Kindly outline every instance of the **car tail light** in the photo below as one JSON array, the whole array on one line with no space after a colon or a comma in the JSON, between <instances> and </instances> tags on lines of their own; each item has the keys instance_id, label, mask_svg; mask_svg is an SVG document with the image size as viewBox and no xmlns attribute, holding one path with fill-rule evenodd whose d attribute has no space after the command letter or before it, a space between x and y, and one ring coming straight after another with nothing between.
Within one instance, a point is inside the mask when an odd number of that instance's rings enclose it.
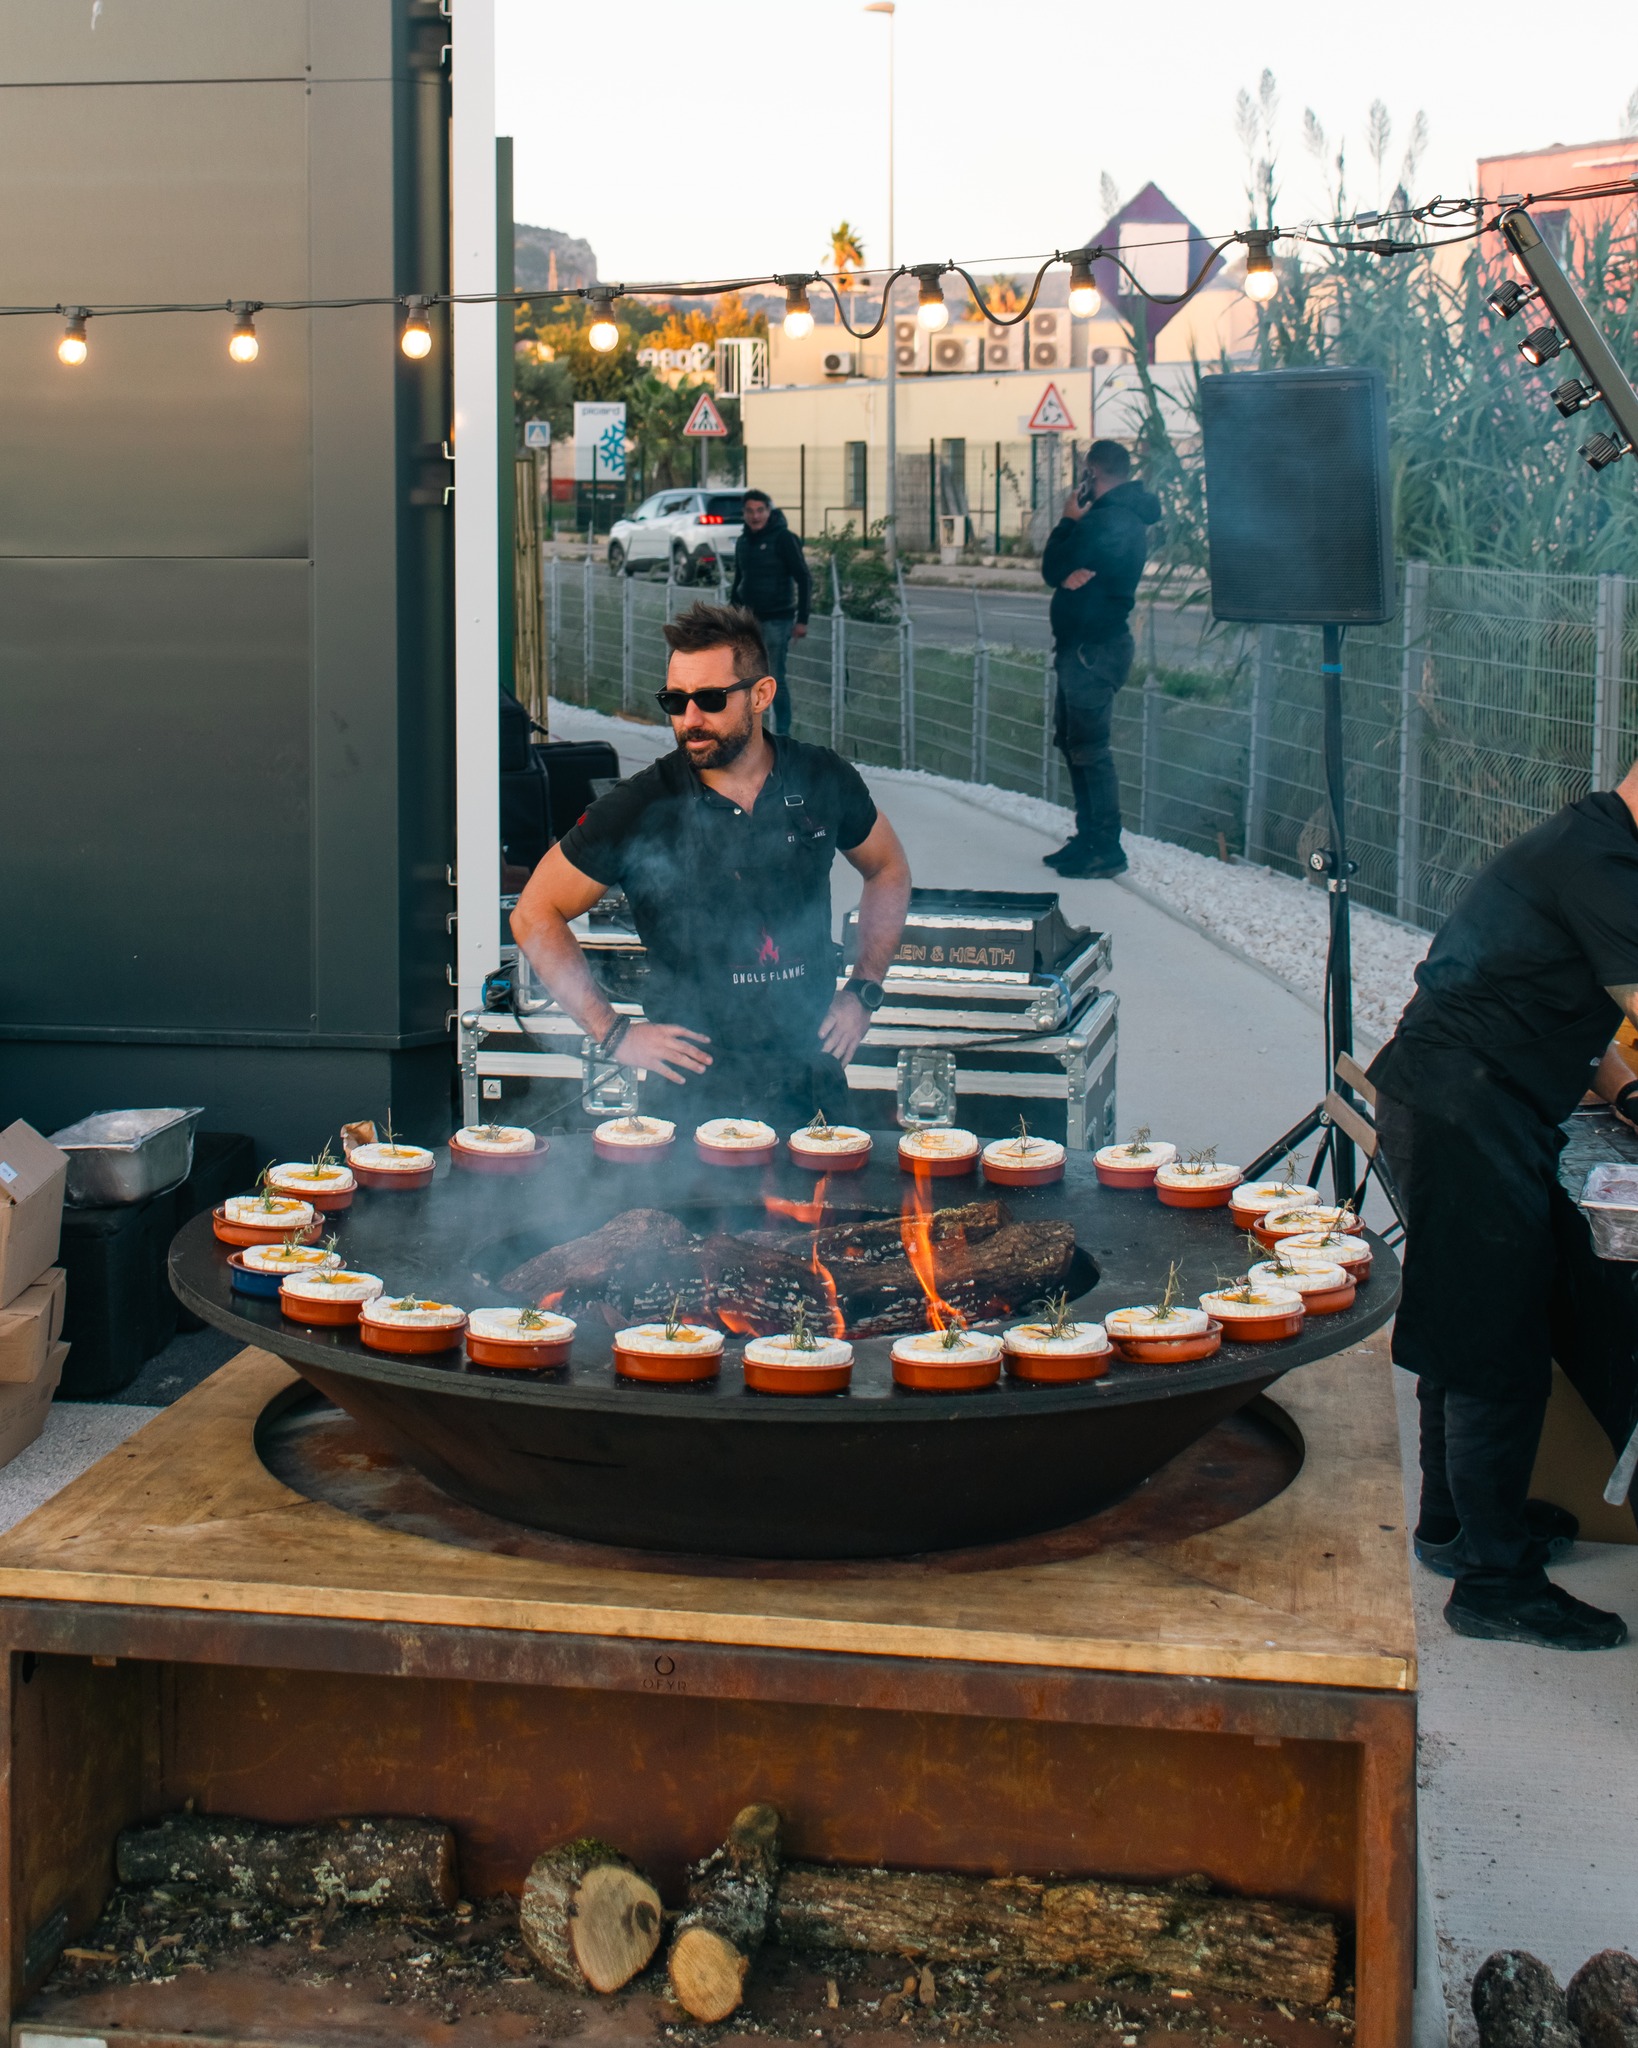
<instances>
[{"instance_id":1,"label":"car tail light","mask_svg":"<svg viewBox=\"0 0 1638 2048\"><path fill-rule=\"evenodd\" d=\"M723 525L725 521L722 515L703 513L696 516L696 523L703 525Z\"/></svg>"}]
</instances>

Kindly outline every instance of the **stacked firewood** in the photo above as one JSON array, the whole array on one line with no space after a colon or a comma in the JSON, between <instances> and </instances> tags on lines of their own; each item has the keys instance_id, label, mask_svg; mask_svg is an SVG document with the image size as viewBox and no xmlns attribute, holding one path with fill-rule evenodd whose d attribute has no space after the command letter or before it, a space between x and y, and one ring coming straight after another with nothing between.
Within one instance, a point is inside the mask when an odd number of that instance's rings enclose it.
<instances>
[{"instance_id":1,"label":"stacked firewood","mask_svg":"<svg viewBox=\"0 0 1638 2048\"><path fill-rule=\"evenodd\" d=\"M903 1958L928 1999L934 1968L976 1966L990 1980L1001 1974L1105 1980L1137 1971L1192 1990L1315 2007L1331 1995L1338 1951L1336 1923L1326 1914L1271 1902L1218 1896L1201 1881L1155 1886L848 1868L782 1861L780 1814L760 1802L738 1812L721 1844L688 1871L683 1909L669 1915L652 1880L619 1849L590 1837L548 1848L528 1872L518 1909L521 1938L548 1982L581 1993L615 1993L649 1967L666 1941L665 1968L675 2002L699 2022L721 2022L739 2008L755 1958L766 1941L830 1959L846 1952ZM288 1909L357 1907L424 1914L457 1906L454 1835L441 1823L409 1819L357 1819L301 1828L188 1813L122 1834L115 1861L124 1885L195 1885ZM1595 2048L1625 2048L1631 2033L1598 2035Z\"/></svg>"}]
</instances>

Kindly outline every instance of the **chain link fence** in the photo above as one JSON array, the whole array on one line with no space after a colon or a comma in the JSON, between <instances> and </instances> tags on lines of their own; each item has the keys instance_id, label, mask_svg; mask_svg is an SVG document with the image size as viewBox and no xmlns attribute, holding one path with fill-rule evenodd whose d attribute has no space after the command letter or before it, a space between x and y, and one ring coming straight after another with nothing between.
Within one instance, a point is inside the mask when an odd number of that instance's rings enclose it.
<instances>
[{"instance_id":1,"label":"chain link fence","mask_svg":"<svg viewBox=\"0 0 1638 2048\"><path fill-rule=\"evenodd\" d=\"M1425 929L1437 928L1478 866L1509 840L1591 788L1611 789L1638 751L1638 609L1622 576L1577 577L1436 567L1402 564L1398 616L1389 624L1345 634L1343 687L1350 844L1360 901ZM1318 628L1211 628L1203 595L1143 600L1133 620L1138 652L1131 681L1116 700L1113 741L1127 823L1148 836L1301 875L1324 835ZM1066 803L1068 782L1052 740L1052 658L987 639L980 598L970 645L920 645L910 616L885 625L849 619L819 585L808 635L790 647L795 736L832 746L861 765L912 768ZM651 719L665 670L664 621L704 592L610 575L598 558L546 564L550 690L565 701Z\"/></svg>"}]
</instances>

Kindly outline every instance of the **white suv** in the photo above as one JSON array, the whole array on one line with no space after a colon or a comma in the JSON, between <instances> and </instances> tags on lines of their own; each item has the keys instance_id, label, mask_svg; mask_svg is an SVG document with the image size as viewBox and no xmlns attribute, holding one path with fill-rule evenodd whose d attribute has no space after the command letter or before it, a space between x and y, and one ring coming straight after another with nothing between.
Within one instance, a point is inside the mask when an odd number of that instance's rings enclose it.
<instances>
[{"instance_id":1,"label":"white suv","mask_svg":"<svg viewBox=\"0 0 1638 2048\"><path fill-rule=\"evenodd\" d=\"M633 513L615 522L610 531L607 560L611 573L631 575L663 567L678 583L691 583L705 576L715 581L719 561L731 575L732 552L743 525L744 489L692 489L665 490L648 498Z\"/></svg>"}]
</instances>

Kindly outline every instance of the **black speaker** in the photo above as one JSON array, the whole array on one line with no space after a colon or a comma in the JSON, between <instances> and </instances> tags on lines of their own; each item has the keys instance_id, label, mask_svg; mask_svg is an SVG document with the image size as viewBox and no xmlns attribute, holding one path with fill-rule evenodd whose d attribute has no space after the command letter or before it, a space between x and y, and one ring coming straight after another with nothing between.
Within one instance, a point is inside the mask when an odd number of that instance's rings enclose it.
<instances>
[{"instance_id":1,"label":"black speaker","mask_svg":"<svg viewBox=\"0 0 1638 2048\"><path fill-rule=\"evenodd\" d=\"M1212 607L1218 620L1347 625L1385 622L1395 613L1385 380L1378 371L1361 369L1231 372L1204 378L1201 389Z\"/></svg>"}]
</instances>

